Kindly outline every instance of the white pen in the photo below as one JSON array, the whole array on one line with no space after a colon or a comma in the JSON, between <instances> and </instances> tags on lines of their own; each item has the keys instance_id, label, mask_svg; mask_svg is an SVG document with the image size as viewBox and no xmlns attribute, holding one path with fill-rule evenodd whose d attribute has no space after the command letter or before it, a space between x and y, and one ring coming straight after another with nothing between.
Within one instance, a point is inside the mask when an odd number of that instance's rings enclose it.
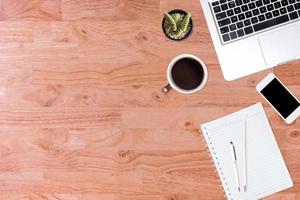
<instances>
[{"instance_id":1,"label":"white pen","mask_svg":"<svg viewBox=\"0 0 300 200\"><path fill-rule=\"evenodd\" d=\"M231 141L230 143L232 151L232 156L234 168L236 181L238 191L240 192L240 182L238 170L237 163L237 158L235 148L233 142Z\"/></svg>"},{"instance_id":2,"label":"white pen","mask_svg":"<svg viewBox=\"0 0 300 200\"><path fill-rule=\"evenodd\" d=\"M247 118L245 118L244 123L244 182L243 186L244 192L246 192L247 184Z\"/></svg>"}]
</instances>

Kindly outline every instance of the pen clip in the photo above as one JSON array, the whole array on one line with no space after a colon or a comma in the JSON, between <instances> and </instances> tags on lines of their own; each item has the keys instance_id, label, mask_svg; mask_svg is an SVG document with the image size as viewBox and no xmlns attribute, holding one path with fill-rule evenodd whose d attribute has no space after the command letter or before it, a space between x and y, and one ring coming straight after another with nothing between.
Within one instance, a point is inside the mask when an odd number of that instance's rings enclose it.
<instances>
[{"instance_id":1,"label":"pen clip","mask_svg":"<svg viewBox=\"0 0 300 200\"><path fill-rule=\"evenodd\" d=\"M230 143L232 147L233 157L234 161L237 161L236 151L234 145L232 141Z\"/></svg>"}]
</instances>

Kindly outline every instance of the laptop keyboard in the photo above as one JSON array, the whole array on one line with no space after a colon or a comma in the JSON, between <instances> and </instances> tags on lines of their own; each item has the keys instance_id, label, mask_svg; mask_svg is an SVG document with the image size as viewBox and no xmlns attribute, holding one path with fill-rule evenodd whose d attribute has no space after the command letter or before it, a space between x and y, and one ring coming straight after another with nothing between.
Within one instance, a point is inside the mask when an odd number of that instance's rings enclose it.
<instances>
[{"instance_id":1,"label":"laptop keyboard","mask_svg":"<svg viewBox=\"0 0 300 200\"><path fill-rule=\"evenodd\" d=\"M217 28L218 28L222 43L226 43L238 40L249 36L270 28L293 21L300 20L300 0L219 0L211 3L211 7L215 17Z\"/></svg>"}]
</instances>

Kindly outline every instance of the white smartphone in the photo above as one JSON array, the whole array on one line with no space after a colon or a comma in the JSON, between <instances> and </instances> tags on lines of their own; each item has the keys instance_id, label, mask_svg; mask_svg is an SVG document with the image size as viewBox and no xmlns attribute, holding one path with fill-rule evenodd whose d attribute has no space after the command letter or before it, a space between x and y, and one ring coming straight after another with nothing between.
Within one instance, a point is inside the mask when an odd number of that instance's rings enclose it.
<instances>
[{"instance_id":1,"label":"white smartphone","mask_svg":"<svg viewBox=\"0 0 300 200\"><path fill-rule=\"evenodd\" d=\"M273 73L271 73L265 77L256 87L256 89L270 104L277 112L282 118L286 123L290 124L300 116L300 103L297 99L283 84Z\"/></svg>"}]
</instances>

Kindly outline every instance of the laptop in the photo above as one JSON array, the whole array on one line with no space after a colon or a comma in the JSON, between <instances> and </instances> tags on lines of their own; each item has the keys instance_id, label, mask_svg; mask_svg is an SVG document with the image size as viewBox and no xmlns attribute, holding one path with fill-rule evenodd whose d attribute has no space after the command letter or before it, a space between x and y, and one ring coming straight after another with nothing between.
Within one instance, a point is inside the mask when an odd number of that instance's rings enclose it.
<instances>
[{"instance_id":1,"label":"laptop","mask_svg":"<svg viewBox=\"0 0 300 200\"><path fill-rule=\"evenodd\" d=\"M200 0L211 35L223 73L225 79L229 81L237 79L254 73L263 70L295 60L300 58L300 0Z\"/></svg>"}]
</instances>

